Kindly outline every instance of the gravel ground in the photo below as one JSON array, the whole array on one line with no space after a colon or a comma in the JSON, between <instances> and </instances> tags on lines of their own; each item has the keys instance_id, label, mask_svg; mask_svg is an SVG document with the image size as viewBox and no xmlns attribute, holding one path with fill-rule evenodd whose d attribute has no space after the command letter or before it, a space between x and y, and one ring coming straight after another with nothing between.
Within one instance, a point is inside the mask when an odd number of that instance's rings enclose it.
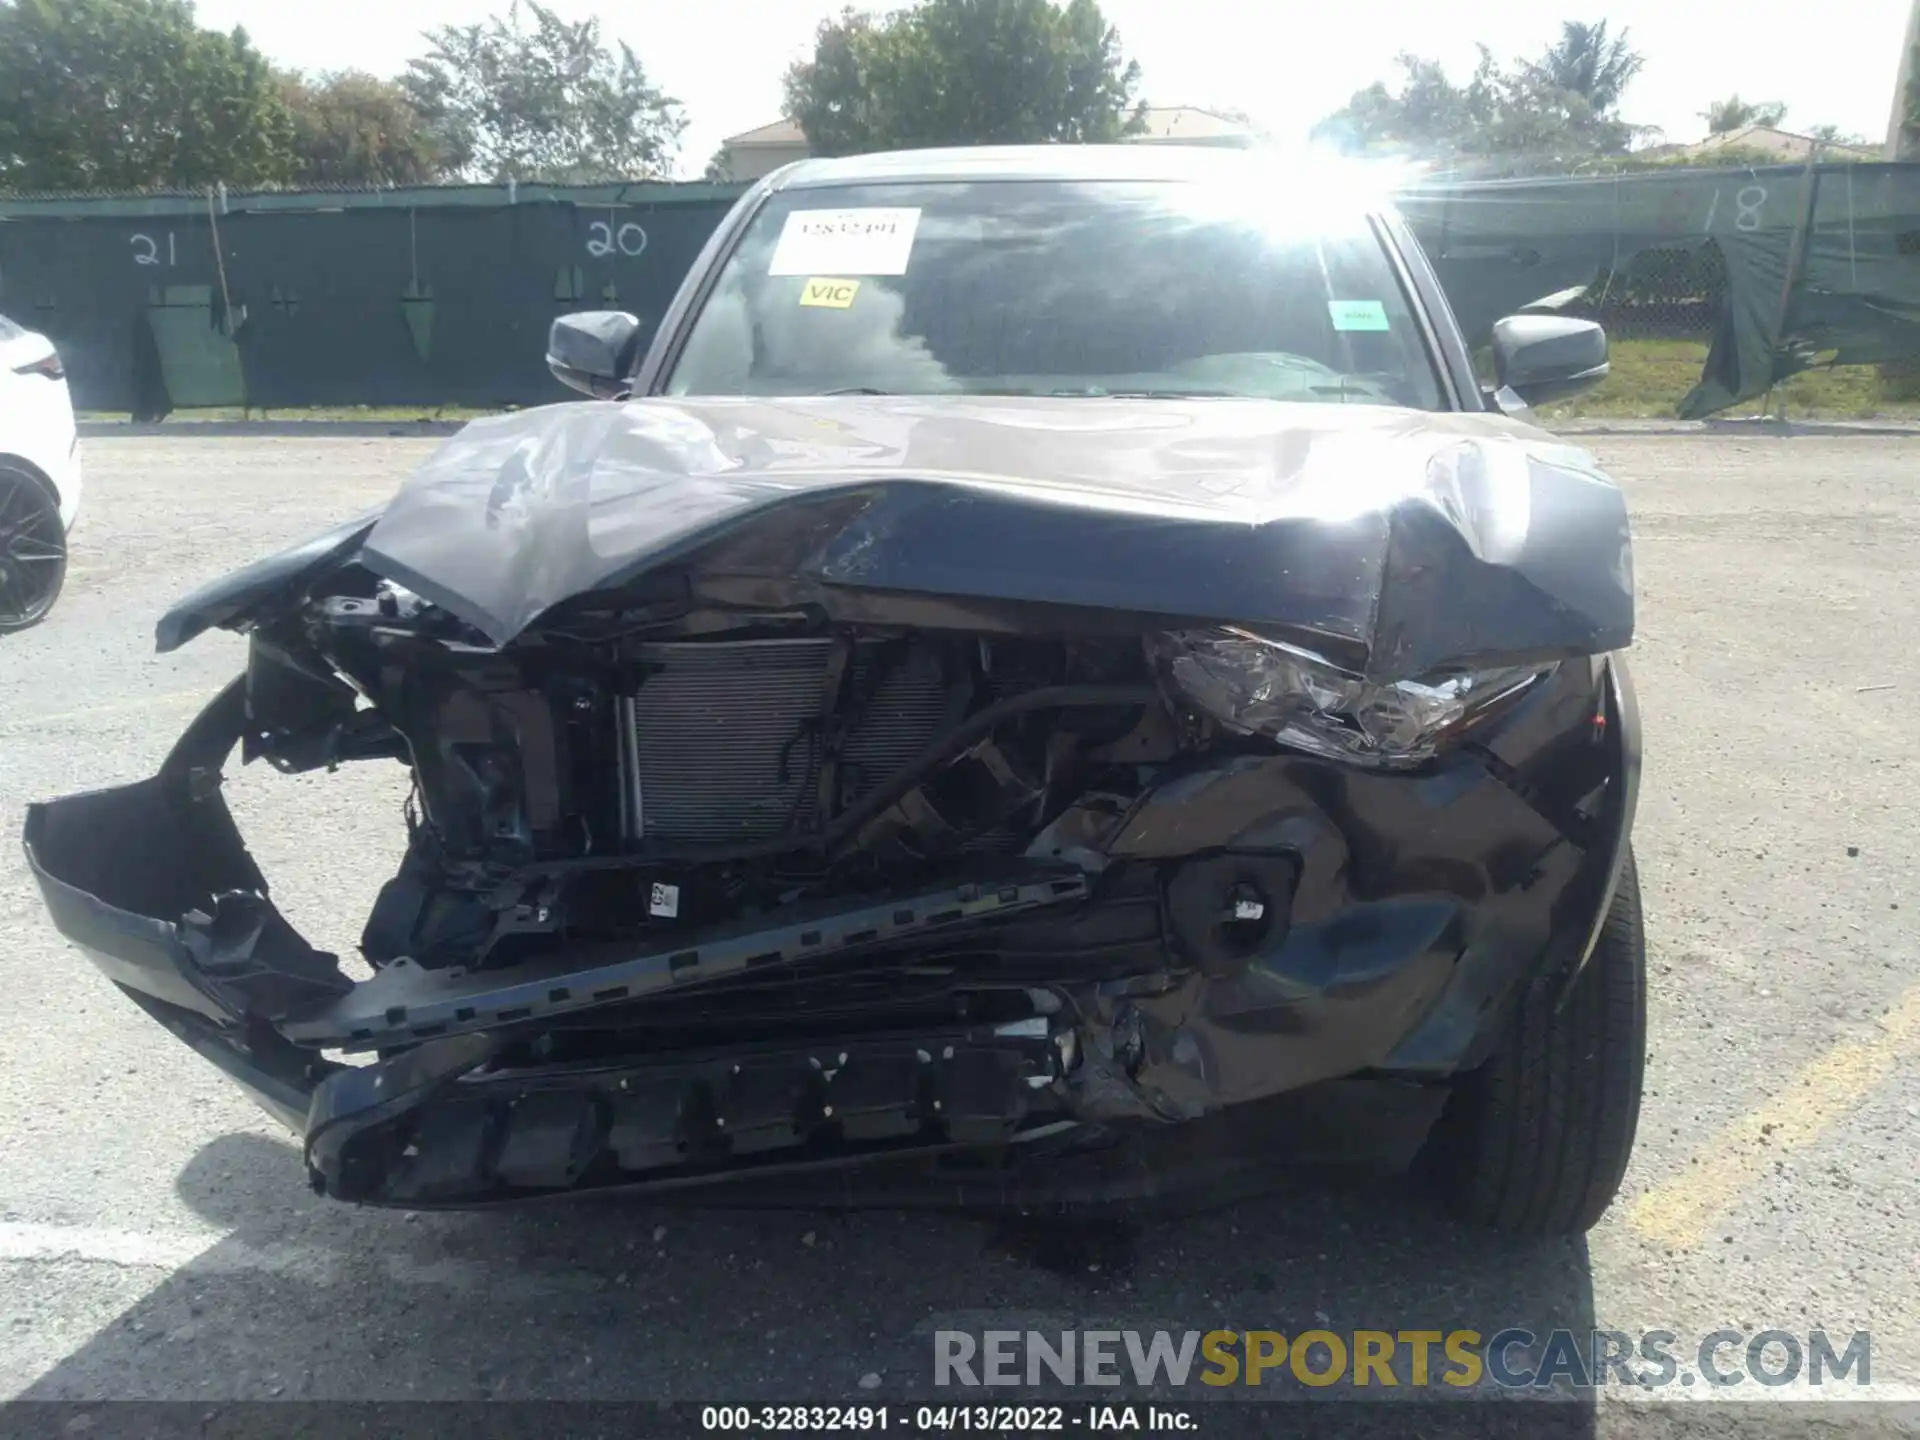
<instances>
[{"instance_id":1,"label":"gravel ground","mask_svg":"<svg viewBox=\"0 0 1920 1440\"><path fill-rule=\"evenodd\" d=\"M461 1217L354 1211L310 1196L291 1139L97 977L52 931L16 852L0 851L0 919L10 923L0 1022L0 1394L42 1398L852 1399L927 1394L936 1328L1502 1328L1871 1330L1873 1395L1920 1385L1920 1181L1912 1155L1920 1098L1920 724L1920 601L1909 581L1920 542L1920 439L1610 436L1589 441L1629 490L1642 614L1634 656L1649 757L1638 832L1654 981L1649 1092L1626 1195L1588 1240L1524 1250L1439 1221L1404 1186L1312 1183L1174 1226L1041 1232L925 1215L726 1215L605 1205ZM0 646L0 832L15 834L28 799L145 776L198 705L241 663L239 642L219 634L166 658L151 654L152 621L182 591L382 497L435 442L409 438L126 438L87 442L89 499L66 595L49 623ZM345 949L398 852L400 790L391 773L362 771L298 779L239 772L233 804L286 912L318 944ZM1636 1427L1638 1407L1607 1404L1598 1430Z\"/></svg>"}]
</instances>

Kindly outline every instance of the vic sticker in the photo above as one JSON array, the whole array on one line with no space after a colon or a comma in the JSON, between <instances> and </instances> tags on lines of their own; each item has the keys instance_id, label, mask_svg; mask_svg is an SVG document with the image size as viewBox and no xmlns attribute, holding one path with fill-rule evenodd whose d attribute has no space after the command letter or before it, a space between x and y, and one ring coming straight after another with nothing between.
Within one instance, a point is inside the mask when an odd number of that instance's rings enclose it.
<instances>
[{"instance_id":1,"label":"vic sticker","mask_svg":"<svg viewBox=\"0 0 1920 1440\"><path fill-rule=\"evenodd\" d=\"M803 306L846 309L851 307L860 288L860 282L842 279L810 278L803 285L799 302Z\"/></svg>"},{"instance_id":2,"label":"vic sticker","mask_svg":"<svg viewBox=\"0 0 1920 1440\"><path fill-rule=\"evenodd\" d=\"M1328 306L1333 326L1336 331L1384 332L1390 329L1389 320L1383 303L1377 300L1329 300Z\"/></svg>"},{"instance_id":3,"label":"vic sticker","mask_svg":"<svg viewBox=\"0 0 1920 1440\"><path fill-rule=\"evenodd\" d=\"M770 276L806 276L829 275L868 276L905 275L921 212L918 208L872 208L831 210L797 210L788 215L769 266Z\"/></svg>"}]
</instances>

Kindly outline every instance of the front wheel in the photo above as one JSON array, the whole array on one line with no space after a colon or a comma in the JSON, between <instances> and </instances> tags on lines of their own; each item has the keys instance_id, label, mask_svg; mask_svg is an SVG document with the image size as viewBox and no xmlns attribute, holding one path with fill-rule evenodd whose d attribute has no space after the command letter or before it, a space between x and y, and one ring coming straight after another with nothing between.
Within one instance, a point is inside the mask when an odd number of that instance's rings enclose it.
<instances>
[{"instance_id":1,"label":"front wheel","mask_svg":"<svg viewBox=\"0 0 1920 1440\"><path fill-rule=\"evenodd\" d=\"M0 463L0 634L23 630L41 621L51 609L63 586L67 561L67 537L55 496L36 476L9 464Z\"/></svg>"},{"instance_id":2,"label":"front wheel","mask_svg":"<svg viewBox=\"0 0 1920 1440\"><path fill-rule=\"evenodd\" d=\"M1521 997L1496 1051L1486 1063L1460 1080L1429 1146L1433 1168L1452 1208L1464 1219L1505 1232L1533 1237L1584 1233L1598 1221L1618 1192L1633 1145L1640 1107L1646 1046L1645 947L1636 870L1630 849L1594 951L1557 1012L1553 981L1537 976Z\"/></svg>"}]
</instances>

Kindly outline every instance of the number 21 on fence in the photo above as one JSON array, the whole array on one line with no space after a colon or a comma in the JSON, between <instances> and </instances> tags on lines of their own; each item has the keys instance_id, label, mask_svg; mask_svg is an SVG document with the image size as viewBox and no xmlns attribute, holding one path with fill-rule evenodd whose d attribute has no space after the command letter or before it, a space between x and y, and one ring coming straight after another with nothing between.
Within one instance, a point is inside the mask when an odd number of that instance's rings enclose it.
<instances>
[{"instance_id":1,"label":"number 21 on fence","mask_svg":"<svg viewBox=\"0 0 1920 1440\"><path fill-rule=\"evenodd\" d=\"M165 255L163 260L159 242L147 234L136 234L129 237L135 265L146 266L166 265L170 267L176 264L175 236L173 232L168 232L165 237Z\"/></svg>"},{"instance_id":2,"label":"number 21 on fence","mask_svg":"<svg viewBox=\"0 0 1920 1440\"><path fill-rule=\"evenodd\" d=\"M587 252L596 258L607 256L616 252L628 257L638 257L647 247L647 236L643 227L633 221L615 227L611 221L601 221L590 224L590 236L586 243Z\"/></svg>"}]
</instances>

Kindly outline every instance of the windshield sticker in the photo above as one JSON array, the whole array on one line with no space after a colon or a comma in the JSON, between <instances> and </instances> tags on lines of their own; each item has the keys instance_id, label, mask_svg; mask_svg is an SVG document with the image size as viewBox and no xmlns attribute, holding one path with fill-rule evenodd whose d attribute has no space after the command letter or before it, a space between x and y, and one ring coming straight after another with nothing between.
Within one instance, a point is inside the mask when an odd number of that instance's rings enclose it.
<instances>
[{"instance_id":1,"label":"windshield sticker","mask_svg":"<svg viewBox=\"0 0 1920 1440\"><path fill-rule=\"evenodd\" d=\"M870 276L905 275L921 212L918 208L875 208L794 211L787 217L768 269L771 276L849 275Z\"/></svg>"},{"instance_id":2,"label":"windshield sticker","mask_svg":"<svg viewBox=\"0 0 1920 1440\"><path fill-rule=\"evenodd\" d=\"M809 278L801 289L799 304L803 306L842 309L850 309L860 289L860 282L853 280L821 278Z\"/></svg>"},{"instance_id":3,"label":"windshield sticker","mask_svg":"<svg viewBox=\"0 0 1920 1440\"><path fill-rule=\"evenodd\" d=\"M1377 300L1329 300L1328 306L1335 331L1385 332L1390 329L1389 320L1383 303Z\"/></svg>"}]
</instances>

